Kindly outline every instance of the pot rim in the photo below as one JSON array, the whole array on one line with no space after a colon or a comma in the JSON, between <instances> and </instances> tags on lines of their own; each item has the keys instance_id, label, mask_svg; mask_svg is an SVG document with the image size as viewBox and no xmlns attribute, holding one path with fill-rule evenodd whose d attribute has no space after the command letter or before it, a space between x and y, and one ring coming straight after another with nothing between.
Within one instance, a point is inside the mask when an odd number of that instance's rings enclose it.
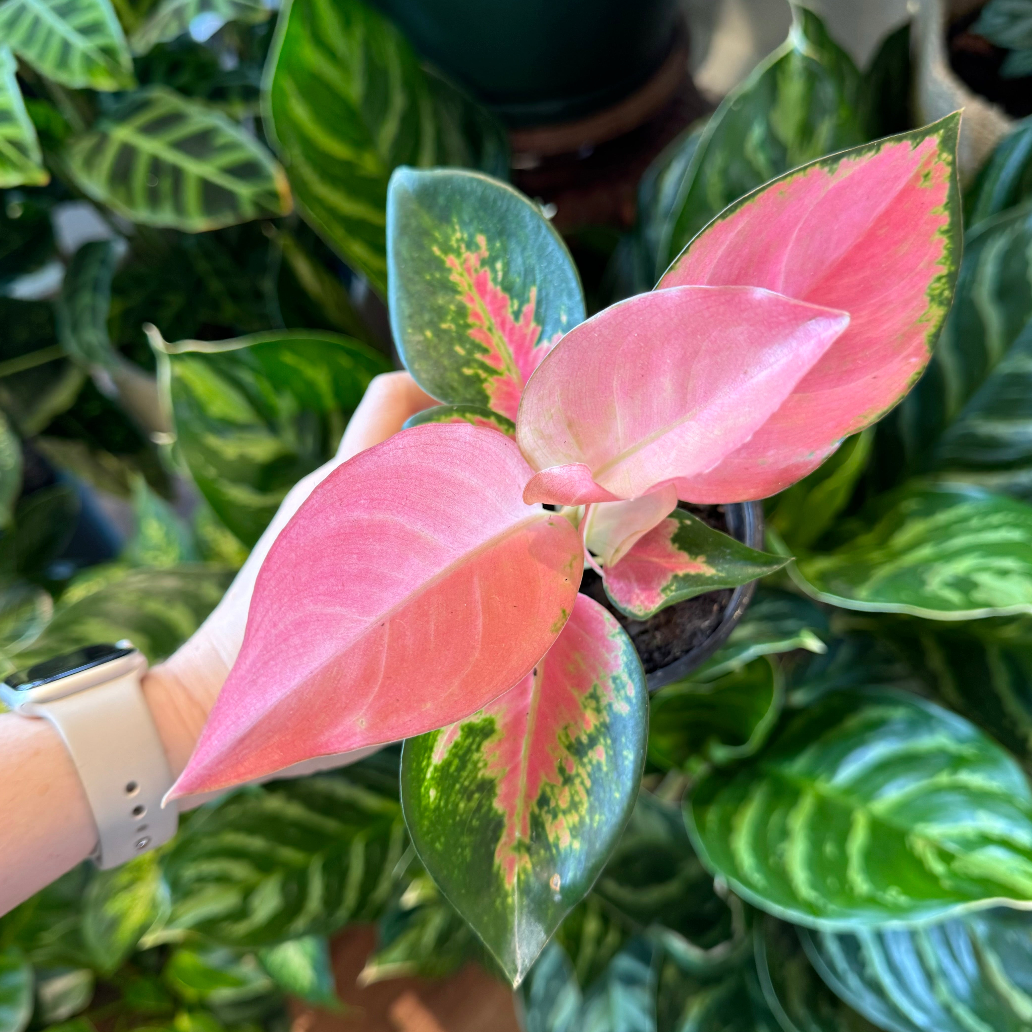
<instances>
[{"instance_id":1,"label":"pot rim","mask_svg":"<svg viewBox=\"0 0 1032 1032\"><path fill-rule=\"evenodd\" d=\"M736 588L724 611L721 621L706 640L666 666L646 674L647 689L652 693L669 684L682 679L696 669L724 643L747 609L755 593L758 581L754 580ZM764 544L764 523L762 502L729 503L725 508L729 532L732 536L755 549L762 549Z\"/></svg>"}]
</instances>

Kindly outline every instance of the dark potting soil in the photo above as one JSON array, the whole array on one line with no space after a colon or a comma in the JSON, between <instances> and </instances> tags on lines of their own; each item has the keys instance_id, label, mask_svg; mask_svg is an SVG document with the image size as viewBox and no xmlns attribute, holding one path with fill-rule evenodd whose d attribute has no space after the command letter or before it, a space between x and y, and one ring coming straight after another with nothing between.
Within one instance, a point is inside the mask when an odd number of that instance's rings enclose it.
<instances>
[{"instance_id":1,"label":"dark potting soil","mask_svg":"<svg viewBox=\"0 0 1032 1032\"><path fill-rule=\"evenodd\" d=\"M733 589L723 589L698 596L667 607L647 621L634 620L619 612L606 596L601 579L595 571L586 566L579 590L607 608L624 627L635 646L646 673L651 673L668 665L706 641L719 625L733 593ZM726 517L722 506L702 506L680 503L682 508L717 530L728 532Z\"/></svg>"},{"instance_id":2,"label":"dark potting soil","mask_svg":"<svg viewBox=\"0 0 1032 1032\"><path fill-rule=\"evenodd\" d=\"M1032 76L1017 78L1005 78L998 73L1009 52L999 47L970 31L980 14L979 8L952 22L947 32L949 60L954 73L977 93L1002 107L1012 117L1021 118L1032 114Z\"/></svg>"}]
</instances>

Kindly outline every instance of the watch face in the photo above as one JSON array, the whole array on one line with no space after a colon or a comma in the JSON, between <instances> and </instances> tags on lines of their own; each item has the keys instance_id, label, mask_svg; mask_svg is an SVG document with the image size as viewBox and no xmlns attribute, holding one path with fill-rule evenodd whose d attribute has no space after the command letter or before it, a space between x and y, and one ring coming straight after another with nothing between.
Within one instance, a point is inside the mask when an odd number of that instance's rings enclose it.
<instances>
[{"instance_id":1,"label":"watch face","mask_svg":"<svg viewBox=\"0 0 1032 1032\"><path fill-rule=\"evenodd\" d=\"M46 660L24 670L18 671L4 678L4 684L17 691L28 691L68 675L94 667L132 653L134 648L111 644L97 644L83 647L67 654Z\"/></svg>"}]
</instances>

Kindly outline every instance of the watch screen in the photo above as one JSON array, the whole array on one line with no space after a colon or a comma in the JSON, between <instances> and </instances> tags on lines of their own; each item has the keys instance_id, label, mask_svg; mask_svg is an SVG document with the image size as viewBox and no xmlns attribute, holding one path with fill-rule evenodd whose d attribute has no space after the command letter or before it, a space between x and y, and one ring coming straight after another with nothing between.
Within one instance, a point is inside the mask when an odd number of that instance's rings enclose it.
<instances>
[{"instance_id":1,"label":"watch screen","mask_svg":"<svg viewBox=\"0 0 1032 1032\"><path fill-rule=\"evenodd\" d=\"M4 682L11 688L20 691L27 691L65 676L91 668L132 653L134 649L111 644L97 644L83 647L72 652L46 660L24 670L18 671L4 678Z\"/></svg>"}]
</instances>

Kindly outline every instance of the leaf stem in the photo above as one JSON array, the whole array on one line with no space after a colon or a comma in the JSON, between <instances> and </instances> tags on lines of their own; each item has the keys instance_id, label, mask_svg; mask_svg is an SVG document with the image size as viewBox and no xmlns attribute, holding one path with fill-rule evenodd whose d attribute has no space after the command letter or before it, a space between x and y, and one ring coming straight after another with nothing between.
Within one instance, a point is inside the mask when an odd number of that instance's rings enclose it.
<instances>
[{"instance_id":1,"label":"leaf stem","mask_svg":"<svg viewBox=\"0 0 1032 1032\"><path fill-rule=\"evenodd\" d=\"M63 347L59 343L0 363L0 378L16 374L59 359L66 357Z\"/></svg>"}]
</instances>

